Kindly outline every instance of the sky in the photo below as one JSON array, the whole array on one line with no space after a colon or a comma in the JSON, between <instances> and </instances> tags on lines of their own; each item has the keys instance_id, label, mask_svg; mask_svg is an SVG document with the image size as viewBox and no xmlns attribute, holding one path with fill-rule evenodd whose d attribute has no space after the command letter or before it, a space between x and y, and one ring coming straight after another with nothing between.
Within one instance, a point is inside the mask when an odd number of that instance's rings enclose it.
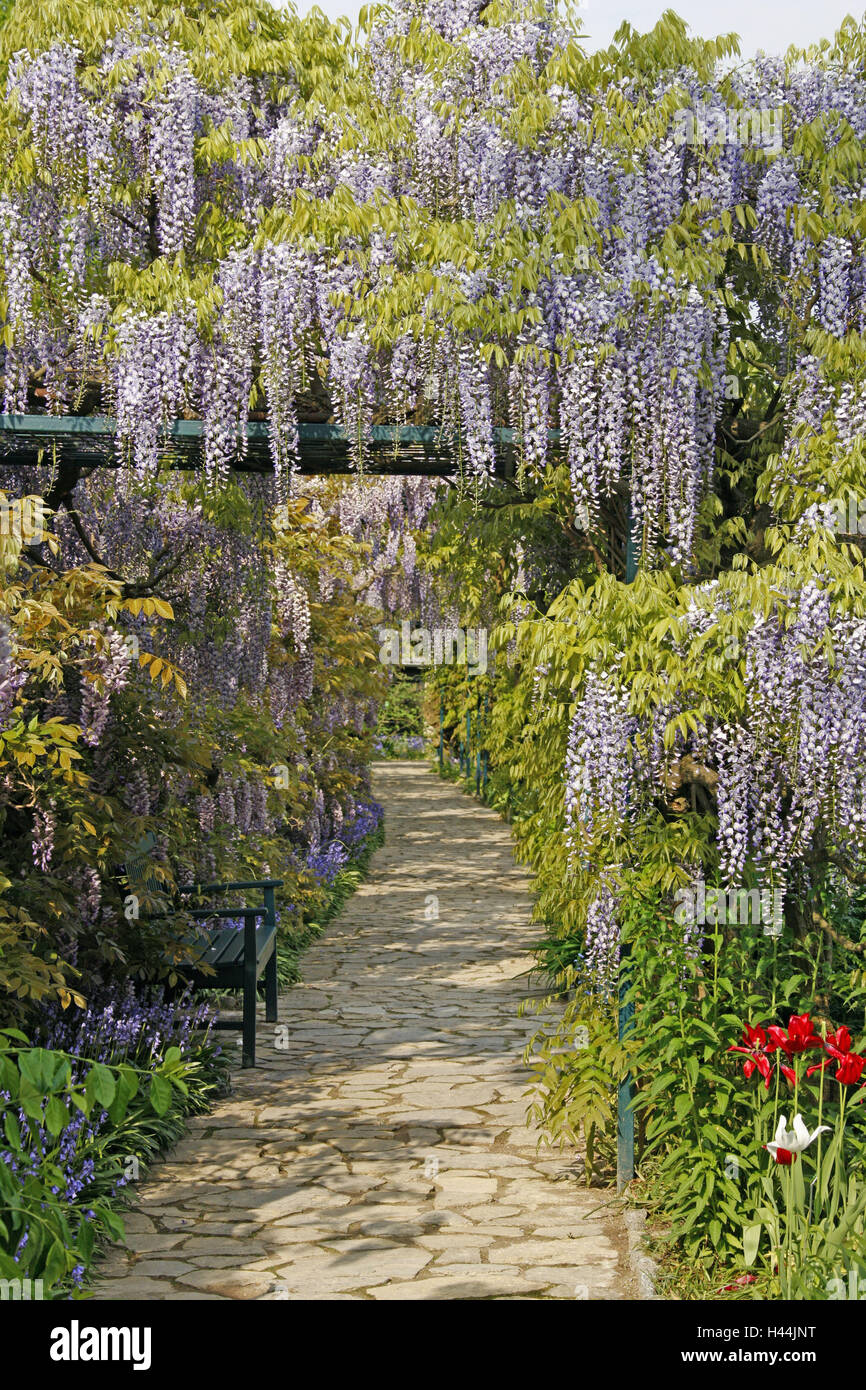
<instances>
[{"instance_id":1,"label":"sky","mask_svg":"<svg viewBox=\"0 0 866 1390\"><path fill-rule=\"evenodd\" d=\"M761 49L772 53L783 52L791 43L801 46L832 36L842 19L849 13L859 19L864 11L863 0L825 0L819 5L813 0L726 0L722 3L712 3L708 0L581 0L588 49L606 46L625 18L639 31L650 30L665 8L673 8L691 27L693 34L705 37L733 31L740 35L744 57ZM318 7L333 18L346 14L355 23L363 0L318 0ZM300 14L313 7L305 0L294 0Z\"/></svg>"}]
</instances>

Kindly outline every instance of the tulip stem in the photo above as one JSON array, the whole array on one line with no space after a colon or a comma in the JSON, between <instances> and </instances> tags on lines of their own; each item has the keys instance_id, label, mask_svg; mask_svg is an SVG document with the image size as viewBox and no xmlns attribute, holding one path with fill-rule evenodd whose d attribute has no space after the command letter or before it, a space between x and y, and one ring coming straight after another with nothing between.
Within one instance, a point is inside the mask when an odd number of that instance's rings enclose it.
<instances>
[{"instance_id":1,"label":"tulip stem","mask_svg":"<svg viewBox=\"0 0 866 1390\"><path fill-rule=\"evenodd\" d=\"M786 1187L785 1199L786 1209L786 1226L784 1248L784 1273L781 1284L783 1297L788 1298L790 1294L789 1282L791 1250L792 1223L793 1169L796 1158L785 1169L784 1179Z\"/></svg>"},{"instance_id":2,"label":"tulip stem","mask_svg":"<svg viewBox=\"0 0 866 1390\"><path fill-rule=\"evenodd\" d=\"M834 1169L833 1211L838 1211L839 1191L841 1187L843 1155L844 1150L843 1146L847 1092L846 1086L842 1085L840 1089L840 1105L838 1127L838 1140L836 1146Z\"/></svg>"},{"instance_id":3,"label":"tulip stem","mask_svg":"<svg viewBox=\"0 0 866 1390\"><path fill-rule=\"evenodd\" d=\"M818 1144L816 1156L816 1184L815 1188L819 1202L821 1202L823 1211L822 1190L822 1153L823 1135L819 1131L818 1138ZM820 1071L818 1113L818 1129L821 1130L823 1115L824 1084L825 1076L825 1068L822 1064ZM826 1043L826 1022L821 1029Z\"/></svg>"}]
</instances>

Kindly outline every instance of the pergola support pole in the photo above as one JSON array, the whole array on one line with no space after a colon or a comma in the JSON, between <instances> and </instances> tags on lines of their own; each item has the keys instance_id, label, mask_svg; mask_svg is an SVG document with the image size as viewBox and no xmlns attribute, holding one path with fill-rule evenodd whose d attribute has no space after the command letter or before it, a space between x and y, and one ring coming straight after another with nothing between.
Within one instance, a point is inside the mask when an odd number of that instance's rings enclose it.
<instances>
[{"instance_id":1,"label":"pergola support pole","mask_svg":"<svg viewBox=\"0 0 866 1390\"><path fill-rule=\"evenodd\" d=\"M444 729L445 703L444 688L440 695L439 728L438 758L440 771L444 768Z\"/></svg>"},{"instance_id":2,"label":"pergola support pole","mask_svg":"<svg viewBox=\"0 0 866 1390\"><path fill-rule=\"evenodd\" d=\"M617 1095L617 1189L620 1193L635 1176L635 1131L633 1101L633 1079L630 1072L626 1072L618 1086ZM631 960L629 943L621 943L618 988L618 1038L621 1043L628 1039L633 1026L634 1004L630 997L631 983ZM626 583L634 582L638 570L638 545L634 520L630 510L628 525L626 551Z\"/></svg>"}]
</instances>

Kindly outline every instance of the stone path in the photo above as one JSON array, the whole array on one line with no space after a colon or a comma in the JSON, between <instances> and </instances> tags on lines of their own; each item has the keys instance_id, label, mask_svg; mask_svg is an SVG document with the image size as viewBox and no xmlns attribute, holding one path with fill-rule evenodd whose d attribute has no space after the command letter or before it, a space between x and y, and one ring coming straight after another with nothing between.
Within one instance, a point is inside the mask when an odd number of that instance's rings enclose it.
<instances>
[{"instance_id":1,"label":"stone path","mask_svg":"<svg viewBox=\"0 0 866 1390\"><path fill-rule=\"evenodd\" d=\"M386 808L387 845L375 857L371 875L303 961L304 982L280 997L280 1024L258 1023L258 1069L235 1073L233 1094L208 1115L191 1121L190 1133L152 1170L126 1223L130 1252L112 1251L96 1294L98 1299L615 1299L632 1297L624 1227L602 1192L587 1192L577 1180L573 1155L536 1149L536 1134L525 1128L527 1077L520 1054L537 1020L516 1015L527 988L525 948L533 938L526 876L513 862L508 828L497 817L416 762L377 764L374 789Z\"/></svg>"}]
</instances>

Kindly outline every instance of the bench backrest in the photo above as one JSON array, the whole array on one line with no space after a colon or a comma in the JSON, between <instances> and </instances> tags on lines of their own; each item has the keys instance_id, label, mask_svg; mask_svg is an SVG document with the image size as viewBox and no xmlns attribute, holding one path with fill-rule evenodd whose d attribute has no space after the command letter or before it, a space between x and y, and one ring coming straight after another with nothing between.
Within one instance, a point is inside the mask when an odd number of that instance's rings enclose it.
<instances>
[{"instance_id":1,"label":"bench backrest","mask_svg":"<svg viewBox=\"0 0 866 1390\"><path fill-rule=\"evenodd\" d=\"M123 869L132 892L142 892L148 900L154 899L159 905L163 905L166 898L170 896L171 883L169 875L159 867L153 856L157 843L154 832L148 832L128 853Z\"/></svg>"}]
</instances>

